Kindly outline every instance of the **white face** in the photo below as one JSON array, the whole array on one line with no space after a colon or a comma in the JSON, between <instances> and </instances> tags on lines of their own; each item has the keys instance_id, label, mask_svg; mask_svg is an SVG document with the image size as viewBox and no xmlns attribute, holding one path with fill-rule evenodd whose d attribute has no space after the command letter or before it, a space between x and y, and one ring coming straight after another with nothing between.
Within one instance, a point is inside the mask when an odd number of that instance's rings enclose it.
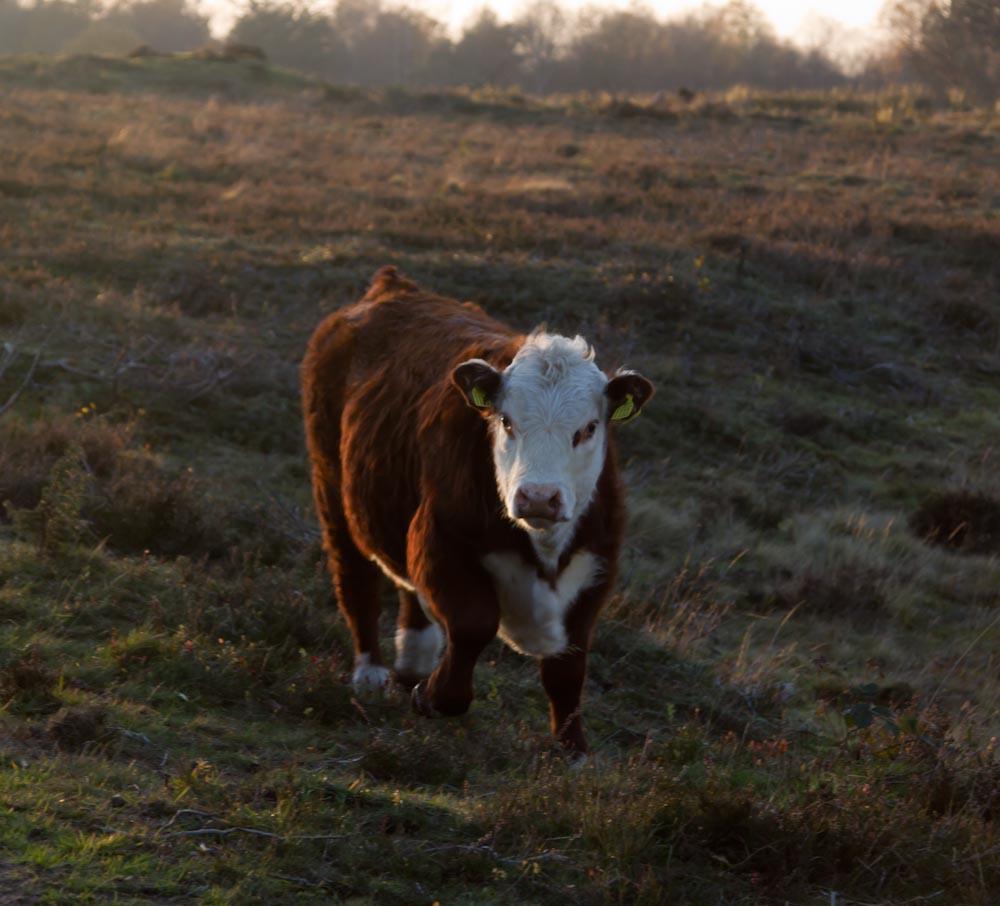
<instances>
[{"instance_id":1,"label":"white face","mask_svg":"<svg viewBox=\"0 0 1000 906\"><path fill-rule=\"evenodd\" d=\"M593 352L581 337L572 339L541 333L530 336L510 365L504 370L499 393L494 401L491 422L492 449L499 495L511 520L533 533L546 533L576 522L592 500L605 460L608 400L604 392L609 379L594 365Z\"/></svg>"}]
</instances>

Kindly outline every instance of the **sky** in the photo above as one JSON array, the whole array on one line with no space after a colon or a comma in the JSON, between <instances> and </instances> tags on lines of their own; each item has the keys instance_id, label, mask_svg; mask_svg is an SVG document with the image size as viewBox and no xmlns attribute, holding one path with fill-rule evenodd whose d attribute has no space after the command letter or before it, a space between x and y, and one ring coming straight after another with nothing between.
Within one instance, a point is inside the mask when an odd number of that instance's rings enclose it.
<instances>
[{"instance_id":1,"label":"sky","mask_svg":"<svg viewBox=\"0 0 1000 906\"><path fill-rule=\"evenodd\" d=\"M821 30L819 24L823 19L830 20L845 29L857 43L870 43L873 39L882 0L752 0L771 22L778 35L802 43L814 43ZM512 18L531 5L529 0L416 0L402 0L398 4L422 8L456 32L484 6L490 6L504 19ZM201 7L212 16L213 31L218 35L224 34L242 4L236 0L202 0ZM684 0L648 0L640 5L650 8L665 18L696 9L706 4ZM628 0L558 0L561 6L569 10L587 7L624 8L634 4ZM310 6L319 9L328 4L315 0ZM394 0L387 0L386 6L398 5ZM715 0L711 5L721 5L721 0Z\"/></svg>"}]
</instances>

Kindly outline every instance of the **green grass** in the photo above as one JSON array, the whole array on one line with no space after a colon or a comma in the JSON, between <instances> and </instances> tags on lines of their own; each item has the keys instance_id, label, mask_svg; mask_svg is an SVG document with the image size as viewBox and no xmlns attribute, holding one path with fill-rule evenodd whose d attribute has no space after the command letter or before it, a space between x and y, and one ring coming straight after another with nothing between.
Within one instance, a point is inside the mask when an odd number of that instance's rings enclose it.
<instances>
[{"instance_id":1,"label":"green grass","mask_svg":"<svg viewBox=\"0 0 1000 906\"><path fill-rule=\"evenodd\" d=\"M528 98L492 91L427 94L343 91L253 64L194 60L0 60L0 408L0 541L0 889L49 902L360 902L983 903L999 885L1000 573L1000 332L995 115L935 107L916 95L765 95L739 90L686 105L660 98ZM525 328L541 323L594 340L602 364L639 366L659 387L644 417L621 435L631 511L619 592L597 629L584 710L595 757L581 771L569 768L550 742L536 666L494 642L477 669L477 701L465 718L431 723L411 714L404 695L358 701L349 690L350 650L320 563L298 410L297 369L308 334L325 312L356 297L383 263Z\"/></svg>"}]
</instances>

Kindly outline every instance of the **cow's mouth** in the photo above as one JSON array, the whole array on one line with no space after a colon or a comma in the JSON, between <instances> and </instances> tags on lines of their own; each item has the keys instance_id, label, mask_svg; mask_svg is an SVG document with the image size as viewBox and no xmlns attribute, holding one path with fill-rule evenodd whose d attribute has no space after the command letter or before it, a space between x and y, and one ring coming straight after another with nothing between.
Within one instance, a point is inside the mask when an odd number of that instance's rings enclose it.
<instances>
[{"instance_id":1,"label":"cow's mouth","mask_svg":"<svg viewBox=\"0 0 1000 906\"><path fill-rule=\"evenodd\" d=\"M565 518L550 519L538 516L532 516L530 517L519 517L517 521L524 526L533 531L545 531L553 529L557 525L569 521Z\"/></svg>"}]
</instances>

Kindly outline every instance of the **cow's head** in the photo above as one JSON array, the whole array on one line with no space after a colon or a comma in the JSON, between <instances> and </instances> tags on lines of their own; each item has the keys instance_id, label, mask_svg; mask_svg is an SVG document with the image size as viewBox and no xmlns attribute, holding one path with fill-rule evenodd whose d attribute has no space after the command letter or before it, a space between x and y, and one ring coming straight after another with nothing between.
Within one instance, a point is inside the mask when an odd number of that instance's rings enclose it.
<instances>
[{"instance_id":1,"label":"cow's head","mask_svg":"<svg viewBox=\"0 0 1000 906\"><path fill-rule=\"evenodd\" d=\"M540 332L530 335L509 366L501 372L482 359L473 359L456 366L452 378L470 406L475 408L489 421L497 488L509 518L532 533L545 533L578 519L590 503L605 462L608 423L623 423L635 417L654 391L650 382L637 372L621 371L610 379L595 366L593 349L580 337L570 338Z\"/></svg>"}]
</instances>

